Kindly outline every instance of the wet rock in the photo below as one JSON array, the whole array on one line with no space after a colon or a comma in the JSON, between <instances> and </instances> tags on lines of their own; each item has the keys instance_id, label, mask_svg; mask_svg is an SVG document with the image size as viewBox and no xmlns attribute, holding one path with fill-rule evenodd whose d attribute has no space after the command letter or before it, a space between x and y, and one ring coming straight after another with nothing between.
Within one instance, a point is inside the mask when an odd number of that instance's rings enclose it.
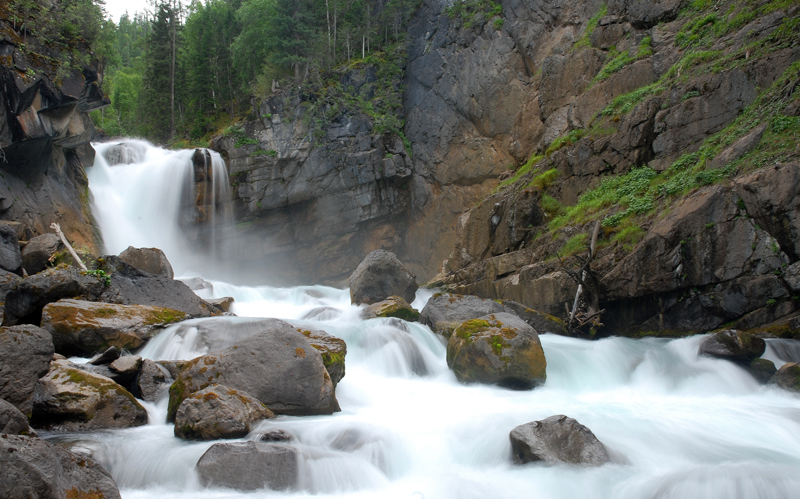
<instances>
[{"instance_id":1,"label":"wet rock","mask_svg":"<svg viewBox=\"0 0 800 499\"><path fill-rule=\"evenodd\" d=\"M298 463L299 459L298 451L290 445L247 441L249 442L218 443L211 446L198 461L196 468L202 484L207 487L225 487L247 491L267 488L274 490L292 490L297 488L299 477Z\"/></svg>"},{"instance_id":2,"label":"wet rock","mask_svg":"<svg viewBox=\"0 0 800 499\"><path fill-rule=\"evenodd\" d=\"M250 394L277 414L303 415L320 414L330 414L339 410L332 382L318 350L311 346L305 336L292 326L280 320L273 319L256 322L261 332L238 342L226 349L194 359L186 364L180 374L170 388L168 419L173 420L178 407L186 397L213 384L222 384L236 390Z\"/></svg>"},{"instance_id":3,"label":"wet rock","mask_svg":"<svg viewBox=\"0 0 800 499\"><path fill-rule=\"evenodd\" d=\"M531 389L545 382L546 376L546 359L537 333L533 328L516 316L508 313L498 313L484 316L464 322L453 332L447 346L447 363L460 382L495 384L515 389Z\"/></svg>"},{"instance_id":4,"label":"wet rock","mask_svg":"<svg viewBox=\"0 0 800 499\"><path fill-rule=\"evenodd\" d=\"M165 367L156 362L149 359L144 359L136 381L136 385L138 389L141 399L150 402L155 402L167 390L174 379L169 370Z\"/></svg>"},{"instance_id":5,"label":"wet rock","mask_svg":"<svg viewBox=\"0 0 800 499\"><path fill-rule=\"evenodd\" d=\"M88 361L87 364L99 366L100 365L106 365L112 363L120 357L120 351L116 347L112 346L103 352L95 356Z\"/></svg>"},{"instance_id":6,"label":"wet rock","mask_svg":"<svg viewBox=\"0 0 800 499\"><path fill-rule=\"evenodd\" d=\"M312 330L298 329L306 338L311 346L315 348L321 355L324 365L330 376L334 387L338 384L345 375L345 361L347 350L345 341L329 334L322 330Z\"/></svg>"},{"instance_id":7,"label":"wet rock","mask_svg":"<svg viewBox=\"0 0 800 499\"><path fill-rule=\"evenodd\" d=\"M274 429L265 432L258 435L258 440L264 442L291 442L295 440L294 436L285 430L281 429Z\"/></svg>"},{"instance_id":8,"label":"wet rock","mask_svg":"<svg viewBox=\"0 0 800 499\"><path fill-rule=\"evenodd\" d=\"M126 305L70 299L65 299L45 305L42 312L42 327L50 332L57 352L69 356L89 356L112 347L131 350L142 346L154 335L166 326L189 318L189 314L173 309L142 305Z\"/></svg>"},{"instance_id":9,"label":"wet rock","mask_svg":"<svg viewBox=\"0 0 800 499\"><path fill-rule=\"evenodd\" d=\"M541 461L550 464L576 464L592 466L599 466L609 461L609 456L604 446L589 429L572 418L562 415L555 415L540 421L536 421L519 426L513 429L510 434L513 460L518 464Z\"/></svg>"},{"instance_id":10,"label":"wet rock","mask_svg":"<svg viewBox=\"0 0 800 499\"><path fill-rule=\"evenodd\" d=\"M769 384L777 386L785 390L796 393L800 393L800 363L795 362L791 362L783 365L772 377L769 381Z\"/></svg>"},{"instance_id":11,"label":"wet rock","mask_svg":"<svg viewBox=\"0 0 800 499\"><path fill-rule=\"evenodd\" d=\"M16 229L5 224L0 223L0 269L22 276L23 274L23 266Z\"/></svg>"},{"instance_id":12,"label":"wet rock","mask_svg":"<svg viewBox=\"0 0 800 499\"><path fill-rule=\"evenodd\" d=\"M761 356L765 352L766 344L764 340L745 332L734 330L724 330L711 335L700 345L699 354L727 360L745 365L749 365L753 360Z\"/></svg>"},{"instance_id":13,"label":"wet rock","mask_svg":"<svg viewBox=\"0 0 800 499\"><path fill-rule=\"evenodd\" d=\"M119 258L124 262L140 270L153 274L160 275L171 279L175 276L171 265L163 251L157 248L135 248L130 246L120 254Z\"/></svg>"},{"instance_id":14,"label":"wet rock","mask_svg":"<svg viewBox=\"0 0 800 499\"><path fill-rule=\"evenodd\" d=\"M484 299L475 296L444 293L436 293L427 303L421 313L419 322L430 327L436 333L449 338L454 330L461 324L466 321L494 313L505 312L505 308L494 300Z\"/></svg>"},{"instance_id":15,"label":"wet rock","mask_svg":"<svg viewBox=\"0 0 800 499\"><path fill-rule=\"evenodd\" d=\"M102 467L87 457L74 454L62 448L35 437L8 435L0 439L0 467L3 471L2 488L3 497L13 498L34 497L45 499L101 498L106 499L120 499L119 491L111 475Z\"/></svg>"},{"instance_id":16,"label":"wet rock","mask_svg":"<svg viewBox=\"0 0 800 499\"><path fill-rule=\"evenodd\" d=\"M0 398L0 434L38 436L34 430L30 428L27 417L14 405Z\"/></svg>"},{"instance_id":17,"label":"wet rock","mask_svg":"<svg viewBox=\"0 0 800 499\"><path fill-rule=\"evenodd\" d=\"M195 291L204 289L208 289L213 291L213 284L199 277L193 277L191 278L183 278L179 280L188 286L191 290Z\"/></svg>"},{"instance_id":18,"label":"wet rock","mask_svg":"<svg viewBox=\"0 0 800 499\"><path fill-rule=\"evenodd\" d=\"M260 402L247 394L224 386L215 384L194 393L185 399L180 405L176 413L174 433L176 437L186 439L209 440L228 438L238 438L246 436L251 430L251 424L261 420L274 417L273 413Z\"/></svg>"},{"instance_id":19,"label":"wet rock","mask_svg":"<svg viewBox=\"0 0 800 499\"><path fill-rule=\"evenodd\" d=\"M520 303L510 300L505 300L502 305L508 310L512 311L537 331L543 333L550 333L562 335L567 335L566 326L563 320L548 314L543 313L526 307Z\"/></svg>"},{"instance_id":20,"label":"wet rock","mask_svg":"<svg viewBox=\"0 0 800 499\"><path fill-rule=\"evenodd\" d=\"M54 350L52 340L48 332L36 326L28 325L21 325L10 327L0 327L0 399L4 399L18 408L22 412L27 415L31 415L33 392L38 380L48 372Z\"/></svg>"},{"instance_id":21,"label":"wet rock","mask_svg":"<svg viewBox=\"0 0 800 499\"><path fill-rule=\"evenodd\" d=\"M223 297L221 298L214 298L206 300L207 302L215 307L222 312L230 312L230 307L234 302L234 298L230 297Z\"/></svg>"},{"instance_id":22,"label":"wet rock","mask_svg":"<svg viewBox=\"0 0 800 499\"><path fill-rule=\"evenodd\" d=\"M760 358L752 360L747 367L748 372L760 383L764 384L768 383L772 377L776 374L777 370L773 362L769 360Z\"/></svg>"},{"instance_id":23,"label":"wet rock","mask_svg":"<svg viewBox=\"0 0 800 499\"><path fill-rule=\"evenodd\" d=\"M98 260L98 266L110 276L110 282L99 297L99 301L129 305L145 305L165 307L183 312L195 318L212 316L218 313L215 308L200 298L182 282L163 276L142 271L126 263L116 256L104 256Z\"/></svg>"},{"instance_id":24,"label":"wet rock","mask_svg":"<svg viewBox=\"0 0 800 499\"><path fill-rule=\"evenodd\" d=\"M42 235L31 238L21 253L23 266L28 275L32 275L45 270L50 262L50 259L63 245L60 239L56 234L51 233L47 233Z\"/></svg>"},{"instance_id":25,"label":"wet rock","mask_svg":"<svg viewBox=\"0 0 800 499\"><path fill-rule=\"evenodd\" d=\"M113 374L112 379L119 384L127 388L133 387L143 362L142 356L134 355L126 355L121 357L109 364L109 369Z\"/></svg>"},{"instance_id":26,"label":"wet rock","mask_svg":"<svg viewBox=\"0 0 800 499\"><path fill-rule=\"evenodd\" d=\"M415 322L419 320L420 313L414 309L402 298L398 296L390 296L385 300L369 305L362 313L362 318L367 319L383 317L384 318L390 317L399 318L411 322Z\"/></svg>"},{"instance_id":27,"label":"wet rock","mask_svg":"<svg viewBox=\"0 0 800 499\"><path fill-rule=\"evenodd\" d=\"M359 265L349 278L351 302L355 304L372 304L385 300L390 296L397 295L409 302L413 302L418 286L413 275L397 258L393 253L383 250L377 250L370 253Z\"/></svg>"},{"instance_id":28,"label":"wet rock","mask_svg":"<svg viewBox=\"0 0 800 499\"><path fill-rule=\"evenodd\" d=\"M87 431L126 428L147 424L147 412L127 390L110 379L78 369L68 361L58 360L52 362L48 374L38 381L35 391L32 418L32 426L39 428L45 428L52 431Z\"/></svg>"}]
</instances>

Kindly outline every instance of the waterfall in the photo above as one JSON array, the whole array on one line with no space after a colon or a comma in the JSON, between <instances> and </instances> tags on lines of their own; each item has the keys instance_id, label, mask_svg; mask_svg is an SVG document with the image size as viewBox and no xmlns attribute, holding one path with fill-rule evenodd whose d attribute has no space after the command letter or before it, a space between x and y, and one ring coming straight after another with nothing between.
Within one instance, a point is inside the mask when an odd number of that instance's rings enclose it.
<instances>
[{"instance_id":1,"label":"waterfall","mask_svg":"<svg viewBox=\"0 0 800 499\"><path fill-rule=\"evenodd\" d=\"M194 464L213 443L184 441L174 438L172 426L165 423L166 398L147 405L151 423L141 428L50 437L73 449L90 454L115 477L124 499L157 498L309 497L466 499L473 498L585 498L736 499L795 497L800 486L800 398L775 387L759 385L748 372L733 363L697 355L703 335L680 339L631 339L614 337L590 341L545 334L540 336L548 363L546 384L531 391L514 391L493 386L459 384L446 365L444 341L424 326L395 319L360 319L362 308L351 305L348 291L315 285L287 288L238 286L222 279L209 279L211 286L197 292L205 297L234 296L233 312L240 316L191 320L169 327L137 353L149 359L187 359L228 346L253 333L252 318L273 317L340 337L347 342L346 373L335 391L342 411L330 416L298 417L283 416L260 423L247 440L278 428L292 435L300 455L298 491L245 493L201 487ZM99 146L98 160L89 178L96 212L109 251L118 251L130 244L163 247L175 267L192 273L192 248L180 226L180 197L192 180L191 151L173 152L148 149L139 163L109 167ZM515 426L558 414L569 415L591 429L608 449L612 462L597 469L577 466L513 465L508 434ZM769 340L768 355L784 362L800 351L792 340ZM431 293L422 290L413 305L420 310ZM194 273L209 278L203 267Z\"/></svg>"}]
</instances>

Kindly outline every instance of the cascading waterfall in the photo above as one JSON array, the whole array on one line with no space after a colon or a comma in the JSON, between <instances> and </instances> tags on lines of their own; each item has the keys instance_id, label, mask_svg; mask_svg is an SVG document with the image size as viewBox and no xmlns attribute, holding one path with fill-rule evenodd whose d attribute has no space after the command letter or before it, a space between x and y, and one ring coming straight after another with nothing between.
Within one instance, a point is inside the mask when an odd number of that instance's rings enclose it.
<instances>
[{"instance_id":1,"label":"cascading waterfall","mask_svg":"<svg viewBox=\"0 0 800 499\"><path fill-rule=\"evenodd\" d=\"M702 336L674 340L610 338L592 342L547 334L541 336L548 363L546 384L531 391L516 391L490 386L459 384L445 364L445 346L427 327L394 319L360 320L360 309L350 305L348 291L313 285L293 288L245 287L211 279L212 286L198 292L202 296L233 296L236 316L187 321L164 330L138 353L150 359L186 359L228 346L252 333L252 317L277 317L301 326L318 328L347 341L346 375L336 389L342 411L331 416L281 417L265 421L248 438L279 428L291 434L302 456L300 490L291 492L260 491L249 493L201 487L193 465L213 442L186 442L173 437L171 425L165 424L166 398L148 406L150 425L134 429L53 437L92 456L112 473L125 499L154 498L308 497L411 498L665 498L795 498L800 486L800 398L771 386L760 386L745 370L729 362L697 356ZM175 267L187 269L188 247L177 240L176 222L150 220L151 202L173 207L186 172L170 177L160 169L185 169L185 154L149 150L141 163L110 168L104 164L89 177L97 215L111 252L131 244L163 246ZM508 432L517 425L563 413L588 426L608 448L613 462L598 468L511 464ZM768 355L781 364L797 353L797 342L770 341ZM421 290L413 306L420 309L431 294ZM154 190L169 177L171 192ZM146 229L174 230L166 237ZM125 218L111 218L114 211L124 211ZM131 167L132 173L112 170Z\"/></svg>"}]
</instances>

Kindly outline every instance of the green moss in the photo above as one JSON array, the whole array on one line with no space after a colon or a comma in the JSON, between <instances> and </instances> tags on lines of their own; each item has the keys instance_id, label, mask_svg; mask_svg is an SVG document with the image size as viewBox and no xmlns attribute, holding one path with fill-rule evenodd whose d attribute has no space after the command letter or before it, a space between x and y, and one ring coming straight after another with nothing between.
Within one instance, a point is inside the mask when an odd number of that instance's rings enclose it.
<instances>
[{"instance_id":1,"label":"green moss","mask_svg":"<svg viewBox=\"0 0 800 499\"><path fill-rule=\"evenodd\" d=\"M574 44L573 49L587 48L591 46L591 37L598 24L599 20L607 15L607 5L603 3L599 11L592 16L587 23L586 29L580 39Z\"/></svg>"},{"instance_id":2,"label":"green moss","mask_svg":"<svg viewBox=\"0 0 800 499\"><path fill-rule=\"evenodd\" d=\"M171 324L185 320L188 318L187 314L173 309L162 308L157 311L153 312L144 322L145 325L162 325Z\"/></svg>"},{"instance_id":3,"label":"green moss","mask_svg":"<svg viewBox=\"0 0 800 499\"><path fill-rule=\"evenodd\" d=\"M472 337L477 334L492 328L492 326L488 321L480 319L473 319L463 323L457 327L453 333L457 337L466 341L468 344L472 342Z\"/></svg>"},{"instance_id":4,"label":"green moss","mask_svg":"<svg viewBox=\"0 0 800 499\"><path fill-rule=\"evenodd\" d=\"M389 307L378 314L378 317L383 317L387 318L392 317L401 319L410 322L414 322L419 321L420 313L414 309L398 305Z\"/></svg>"},{"instance_id":5,"label":"green moss","mask_svg":"<svg viewBox=\"0 0 800 499\"><path fill-rule=\"evenodd\" d=\"M551 186L555 181L560 174L557 169L550 169L534 177L529 184L526 185L526 188L530 187L535 188L539 190L544 190Z\"/></svg>"},{"instance_id":6,"label":"green moss","mask_svg":"<svg viewBox=\"0 0 800 499\"><path fill-rule=\"evenodd\" d=\"M540 161L545 157L541 155L534 155L529 158L527 162L518 168L513 176L501 182L498 186L496 190L498 190L515 183L523 176L532 171L533 167Z\"/></svg>"},{"instance_id":7,"label":"green moss","mask_svg":"<svg viewBox=\"0 0 800 499\"><path fill-rule=\"evenodd\" d=\"M587 247L586 241L589 236L585 233L580 233L570 238L558 252L558 253L561 258L565 258L575 254L586 249Z\"/></svg>"}]
</instances>

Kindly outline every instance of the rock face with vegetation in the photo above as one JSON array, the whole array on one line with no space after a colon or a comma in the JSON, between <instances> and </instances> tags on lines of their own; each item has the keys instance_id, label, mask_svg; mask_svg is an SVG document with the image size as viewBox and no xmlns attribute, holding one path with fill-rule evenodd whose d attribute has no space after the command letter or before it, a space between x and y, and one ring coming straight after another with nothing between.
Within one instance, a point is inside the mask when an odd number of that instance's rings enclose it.
<instances>
[{"instance_id":1,"label":"rock face with vegetation","mask_svg":"<svg viewBox=\"0 0 800 499\"><path fill-rule=\"evenodd\" d=\"M447 364L453 371L459 381L470 383L496 384L514 389L530 389L544 383L546 379L546 360L537 332L530 326L515 315L503 312L466 321L456 328L450 337L447 347Z\"/></svg>"}]
</instances>

